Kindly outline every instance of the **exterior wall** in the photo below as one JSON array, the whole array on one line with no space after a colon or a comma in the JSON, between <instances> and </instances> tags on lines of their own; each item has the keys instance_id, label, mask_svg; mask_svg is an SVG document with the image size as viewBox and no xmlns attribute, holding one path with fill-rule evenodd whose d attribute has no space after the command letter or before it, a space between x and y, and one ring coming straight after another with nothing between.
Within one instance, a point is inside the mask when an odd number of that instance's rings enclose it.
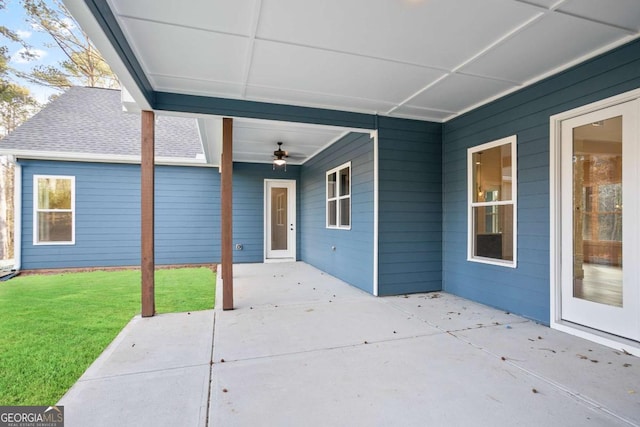
<instances>
[{"instance_id":1,"label":"exterior wall","mask_svg":"<svg viewBox=\"0 0 640 427\"><path fill-rule=\"evenodd\" d=\"M369 134L351 133L323 151L303 165L300 178L302 203L300 227L302 236L301 259L306 262L367 292L373 293L373 265L374 173L373 142ZM326 229L326 172L351 160L351 230Z\"/></svg>"},{"instance_id":2,"label":"exterior wall","mask_svg":"<svg viewBox=\"0 0 640 427\"><path fill-rule=\"evenodd\" d=\"M441 124L380 117L378 125L379 151L379 295L386 295L441 290L442 278L442 165Z\"/></svg>"},{"instance_id":3,"label":"exterior wall","mask_svg":"<svg viewBox=\"0 0 640 427\"><path fill-rule=\"evenodd\" d=\"M233 180L233 244L243 244L243 251L234 250L233 257L234 263L259 263L264 261L264 179L284 179L296 181L296 215L298 224L297 241L296 245L298 249L297 257L300 259L299 253L300 249L300 186L299 182L300 166L287 165L286 173L283 169L273 170L272 164L244 163L234 163ZM221 208L217 205L218 213Z\"/></svg>"},{"instance_id":4,"label":"exterior wall","mask_svg":"<svg viewBox=\"0 0 640 427\"><path fill-rule=\"evenodd\" d=\"M29 269L140 265L140 165L39 161L23 160L21 164L23 173L22 216L22 269ZM156 174L156 264L208 263L215 262L220 259L219 242L219 178L217 169L167 166L157 166ZM74 245L33 245L33 175L67 175L76 177L76 203L75 208L76 240Z\"/></svg>"},{"instance_id":5,"label":"exterior wall","mask_svg":"<svg viewBox=\"0 0 640 427\"><path fill-rule=\"evenodd\" d=\"M23 160L23 200L22 269L34 269L140 265L140 165ZM170 264L211 263L220 261L220 175L217 168L156 166L155 256L157 265ZM234 251L234 262L263 262L264 226L264 178L298 180L300 166L287 166L287 171L273 171L271 164L251 164L235 163L234 168L234 243L243 243L243 251ZM67 175L76 177L76 243L72 245L33 245L33 175ZM298 189L298 219L300 198ZM298 248L300 244L300 233L298 233Z\"/></svg>"},{"instance_id":6,"label":"exterior wall","mask_svg":"<svg viewBox=\"0 0 640 427\"><path fill-rule=\"evenodd\" d=\"M552 115L640 87L640 41L635 41L496 101L444 124L443 146L444 202L443 229L443 289L449 292L549 324L550 285L549 242L550 231L549 156L549 119ZM517 135L518 173L518 264L517 269L467 262L467 185L466 152L467 148L514 134Z\"/></svg>"}]
</instances>

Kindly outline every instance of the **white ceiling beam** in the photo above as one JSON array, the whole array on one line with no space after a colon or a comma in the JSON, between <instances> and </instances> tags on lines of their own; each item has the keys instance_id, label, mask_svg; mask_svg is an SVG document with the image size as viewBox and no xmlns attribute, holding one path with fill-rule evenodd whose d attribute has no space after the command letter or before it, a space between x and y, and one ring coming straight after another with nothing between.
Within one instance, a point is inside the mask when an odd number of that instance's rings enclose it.
<instances>
[{"instance_id":1,"label":"white ceiling beam","mask_svg":"<svg viewBox=\"0 0 640 427\"><path fill-rule=\"evenodd\" d=\"M262 5L262 0L256 0L254 10L253 18L247 51L245 61L245 67L243 73L243 78L242 80L243 84L241 97L244 98L246 97L247 87L253 61L253 54L256 38L257 31L259 24Z\"/></svg>"}]
</instances>

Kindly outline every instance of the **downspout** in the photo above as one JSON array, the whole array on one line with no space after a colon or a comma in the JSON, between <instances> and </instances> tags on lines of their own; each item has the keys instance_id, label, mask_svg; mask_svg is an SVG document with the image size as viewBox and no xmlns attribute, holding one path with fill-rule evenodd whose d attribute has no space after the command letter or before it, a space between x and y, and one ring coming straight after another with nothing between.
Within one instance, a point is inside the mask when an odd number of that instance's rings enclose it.
<instances>
[{"instance_id":1,"label":"downspout","mask_svg":"<svg viewBox=\"0 0 640 427\"><path fill-rule=\"evenodd\" d=\"M15 271L19 271L21 267L22 220L22 172L20 163L13 158L14 168L14 269Z\"/></svg>"}]
</instances>

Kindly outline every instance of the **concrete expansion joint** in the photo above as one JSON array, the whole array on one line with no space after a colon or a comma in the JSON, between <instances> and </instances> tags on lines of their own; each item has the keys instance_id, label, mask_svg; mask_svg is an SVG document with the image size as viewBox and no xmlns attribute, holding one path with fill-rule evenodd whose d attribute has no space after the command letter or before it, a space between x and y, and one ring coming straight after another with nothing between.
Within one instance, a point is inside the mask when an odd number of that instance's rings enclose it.
<instances>
[{"instance_id":1,"label":"concrete expansion joint","mask_svg":"<svg viewBox=\"0 0 640 427\"><path fill-rule=\"evenodd\" d=\"M207 397L206 404L205 421L204 425L208 427L210 423L209 416L210 418L211 397L212 391L213 371L214 363L213 359L214 355L215 337L215 331L216 319L220 312L221 311L214 311L212 318L211 341L211 350L209 354L209 376L207 384Z\"/></svg>"},{"instance_id":2,"label":"concrete expansion joint","mask_svg":"<svg viewBox=\"0 0 640 427\"><path fill-rule=\"evenodd\" d=\"M173 371L182 369L186 369L200 367L207 365L209 363L200 363L196 364L193 364L176 366L164 368L147 370L143 370L132 372L118 374L87 378L81 378L76 382L81 383L85 382L87 383L95 381L101 381L107 379L126 377L133 377L141 375L146 375L152 373Z\"/></svg>"},{"instance_id":3,"label":"concrete expansion joint","mask_svg":"<svg viewBox=\"0 0 640 427\"><path fill-rule=\"evenodd\" d=\"M344 349L368 346L375 344L380 344L388 342L394 342L405 341L418 338L433 336L433 333L426 333L424 334L416 334L409 336L389 338L388 339L364 340L358 343L329 347L283 353L235 359L229 359L222 357L212 361L211 366L231 364L240 362L269 359L275 359L292 355L307 354Z\"/></svg>"}]
</instances>

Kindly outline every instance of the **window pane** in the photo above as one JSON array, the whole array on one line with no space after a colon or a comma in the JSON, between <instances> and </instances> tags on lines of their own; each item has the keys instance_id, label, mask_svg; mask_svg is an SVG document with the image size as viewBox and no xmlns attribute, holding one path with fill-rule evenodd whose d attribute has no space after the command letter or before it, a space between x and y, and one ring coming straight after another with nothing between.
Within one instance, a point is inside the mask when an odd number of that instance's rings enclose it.
<instances>
[{"instance_id":1,"label":"window pane","mask_svg":"<svg viewBox=\"0 0 640 427\"><path fill-rule=\"evenodd\" d=\"M271 188L271 250L287 250L288 242L287 212L288 204L287 198L288 196L288 188Z\"/></svg>"},{"instance_id":2,"label":"window pane","mask_svg":"<svg viewBox=\"0 0 640 427\"><path fill-rule=\"evenodd\" d=\"M349 179L349 169L348 167L339 171L340 179L340 196L350 195L349 194L350 190Z\"/></svg>"},{"instance_id":3,"label":"window pane","mask_svg":"<svg viewBox=\"0 0 640 427\"><path fill-rule=\"evenodd\" d=\"M606 184L598 186L598 194L599 212L613 212L621 210L622 204L622 183L618 183L614 184Z\"/></svg>"},{"instance_id":4,"label":"window pane","mask_svg":"<svg viewBox=\"0 0 640 427\"><path fill-rule=\"evenodd\" d=\"M498 259L512 261L514 256L513 243L513 205L504 205L500 206L486 206L473 208L474 227L474 256Z\"/></svg>"},{"instance_id":5,"label":"window pane","mask_svg":"<svg viewBox=\"0 0 640 427\"><path fill-rule=\"evenodd\" d=\"M328 198L332 198L336 197L336 172L329 174L327 178L327 196Z\"/></svg>"},{"instance_id":6,"label":"window pane","mask_svg":"<svg viewBox=\"0 0 640 427\"><path fill-rule=\"evenodd\" d=\"M72 242L72 213L68 212L38 212L38 232L39 242Z\"/></svg>"},{"instance_id":7,"label":"window pane","mask_svg":"<svg viewBox=\"0 0 640 427\"><path fill-rule=\"evenodd\" d=\"M350 226L350 198L345 198L340 200L340 226Z\"/></svg>"},{"instance_id":8,"label":"window pane","mask_svg":"<svg viewBox=\"0 0 640 427\"><path fill-rule=\"evenodd\" d=\"M71 179L44 178L38 178L38 209L71 209Z\"/></svg>"},{"instance_id":9,"label":"window pane","mask_svg":"<svg viewBox=\"0 0 640 427\"><path fill-rule=\"evenodd\" d=\"M622 241L622 214L614 213L610 213L606 214L598 214L598 239L606 241Z\"/></svg>"},{"instance_id":10,"label":"window pane","mask_svg":"<svg viewBox=\"0 0 640 427\"><path fill-rule=\"evenodd\" d=\"M337 208L337 204L335 200L333 200L328 202L327 207L327 213L328 225L331 226L336 226L337 224L337 214L336 210Z\"/></svg>"},{"instance_id":11,"label":"window pane","mask_svg":"<svg viewBox=\"0 0 640 427\"><path fill-rule=\"evenodd\" d=\"M500 201L507 201L512 199L512 174L511 143L476 152L472 153L473 179L473 202Z\"/></svg>"}]
</instances>

